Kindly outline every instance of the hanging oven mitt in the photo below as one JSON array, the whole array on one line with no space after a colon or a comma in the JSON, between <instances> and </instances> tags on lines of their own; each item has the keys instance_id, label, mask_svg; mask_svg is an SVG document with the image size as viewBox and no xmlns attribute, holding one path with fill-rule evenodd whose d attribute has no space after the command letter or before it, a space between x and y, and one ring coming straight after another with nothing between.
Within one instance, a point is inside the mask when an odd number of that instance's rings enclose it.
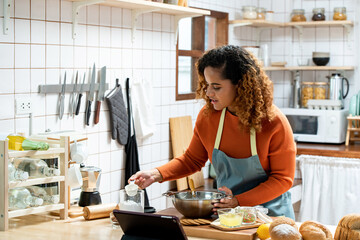
<instances>
[{"instance_id":1,"label":"hanging oven mitt","mask_svg":"<svg viewBox=\"0 0 360 240\"><path fill-rule=\"evenodd\" d=\"M108 104L110 113L110 120L111 124L112 138L113 140L117 139L118 142L123 145L127 144L128 138L128 117L126 108L124 102L122 91L120 84L117 84L117 86L114 92L112 91L106 96L106 100Z\"/></svg>"}]
</instances>

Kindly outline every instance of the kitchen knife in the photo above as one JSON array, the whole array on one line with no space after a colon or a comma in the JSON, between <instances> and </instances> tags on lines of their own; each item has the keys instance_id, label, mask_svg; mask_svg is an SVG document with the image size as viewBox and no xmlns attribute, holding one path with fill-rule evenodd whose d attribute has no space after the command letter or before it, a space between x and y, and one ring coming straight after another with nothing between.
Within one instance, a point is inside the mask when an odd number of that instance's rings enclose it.
<instances>
[{"instance_id":1,"label":"kitchen knife","mask_svg":"<svg viewBox=\"0 0 360 240\"><path fill-rule=\"evenodd\" d=\"M79 113L81 103L81 99L83 94L82 93L85 82L85 79L86 73L84 73L83 82L78 93L76 103L77 101L76 112L75 110L75 115L78 115Z\"/></svg>"},{"instance_id":2,"label":"kitchen knife","mask_svg":"<svg viewBox=\"0 0 360 240\"><path fill-rule=\"evenodd\" d=\"M62 87L61 93L60 96L60 100L58 104L59 119L61 120L63 116L64 110L64 100L65 96L66 80L66 73L65 71L64 77L64 81Z\"/></svg>"},{"instance_id":3,"label":"kitchen knife","mask_svg":"<svg viewBox=\"0 0 360 240\"><path fill-rule=\"evenodd\" d=\"M73 88L73 92L71 93L71 97L69 103L69 115L72 117L74 115L75 111L76 93L77 86L78 80L78 71L77 71L75 79L74 87Z\"/></svg>"},{"instance_id":4,"label":"kitchen knife","mask_svg":"<svg viewBox=\"0 0 360 240\"><path fill-rule=\"evenodd\" d=\"M86 125L90 126L89 125L89 121L91 113L91 106L92 102L94 99L94 93L95 83L96 73L95 64L94 62L91 78L90 88L87 103L85 119Z\"/></svg>"},{"instance_id":5,"label":"kitchen knife","mask_svg":"<svg viewBox=\"0 0 360 240\"><path fill-rule=\"evenodd\" d=\"M105 90L106 74L106 66L102 67L104 68L101 68L100 80L99 89L97 97L96 108L94 122L96 125L99 121L99 116L101 105L101 101L105 100L104 99Z\"/></svg>"}]
</instances>

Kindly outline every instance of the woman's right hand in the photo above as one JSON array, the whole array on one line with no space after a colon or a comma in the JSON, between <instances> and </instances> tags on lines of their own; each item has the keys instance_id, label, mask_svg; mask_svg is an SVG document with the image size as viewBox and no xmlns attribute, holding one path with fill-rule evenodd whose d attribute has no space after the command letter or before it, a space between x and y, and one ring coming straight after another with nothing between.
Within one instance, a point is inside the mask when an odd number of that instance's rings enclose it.
<instances>
[{"instance_id":1,"label":"woman's right hand","mask_svg":"<svg viewBox=\"0 0 360 240\"><path fill-rule=\"evenodd\" d=\"M139 171L137 172L129 178L128 182L133 181L142 189L143 189L151 185L152 183L162 181L162 177L160 173L157 169L151 169L153 170L149 170Z\"/></svg>"}]
</instances>

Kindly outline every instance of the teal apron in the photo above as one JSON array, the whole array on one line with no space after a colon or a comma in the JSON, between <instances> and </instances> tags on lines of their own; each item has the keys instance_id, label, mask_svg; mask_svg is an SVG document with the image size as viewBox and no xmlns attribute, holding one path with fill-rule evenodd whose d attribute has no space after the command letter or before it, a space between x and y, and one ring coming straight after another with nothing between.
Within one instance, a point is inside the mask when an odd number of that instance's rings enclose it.
<instances>
[{"instance_id":1,"label":"teal apron","mask_svg":"<svg viewBox=\"0 0 360 240\"><path fill-rule=\"evenodd\" d=\"M243 193L252 189L264 182L267 181L268 177L261 165L257 152L256 145L256 131L251 127L250 133L251 157L239 159L229 157L219 149L220 142L222 134L226 109L224 108L221 115L214 147L212 155L212 163L216 172L217 186L220 187L225 186L232 190L233 195L237 195ZM268 216L285 216L294 219L294 213L291 201L291 192L287 192L268 202L261 204L263 206L269 209Z\"/></svg>"}]
</instances>

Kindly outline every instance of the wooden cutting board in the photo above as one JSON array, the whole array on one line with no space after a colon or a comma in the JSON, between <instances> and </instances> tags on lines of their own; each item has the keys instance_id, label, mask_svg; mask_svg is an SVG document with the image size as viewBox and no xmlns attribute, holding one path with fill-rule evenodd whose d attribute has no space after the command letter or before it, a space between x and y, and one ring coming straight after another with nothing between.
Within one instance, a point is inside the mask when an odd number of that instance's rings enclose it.
<instances>
[{"instance_id":1,"label":"wooden cutting board","mask_svg":"<svg viewBox=\"0 0 360 240\"><path fill-rule=\"evenodd\" d=\"M193 135L192 121L191 116L183 116L181 117L169 118L170 124L170 131L172 146L173 156L176 157L181 156L185 152L189 145ZM187 177L193 179L194 183L194 187L197 188L204 185L204 178L202 170ZM186 177L176 180L177 188L178 192L183 190L188 189L188 179Z\"/></svg>"},{"instance_id":2,"label":"wooden cutting board","mask_svg":"<svg viewBox=\"0 0 360 240\"><path fill-rule=\"evenodd\" d=\"M228 231L224 231L214 228L209 225L202 225L198 226L183 226L183 228L185 232L188 237L193 237L206 238L224 240L255 240L256 238L256 232L257 228L246 229L242 230ZM157 212L157 214L170 215L176 216L180 219L184 218L184 216L178 212L175 208L170 208Z\"/></svg>"}]
</instances>

